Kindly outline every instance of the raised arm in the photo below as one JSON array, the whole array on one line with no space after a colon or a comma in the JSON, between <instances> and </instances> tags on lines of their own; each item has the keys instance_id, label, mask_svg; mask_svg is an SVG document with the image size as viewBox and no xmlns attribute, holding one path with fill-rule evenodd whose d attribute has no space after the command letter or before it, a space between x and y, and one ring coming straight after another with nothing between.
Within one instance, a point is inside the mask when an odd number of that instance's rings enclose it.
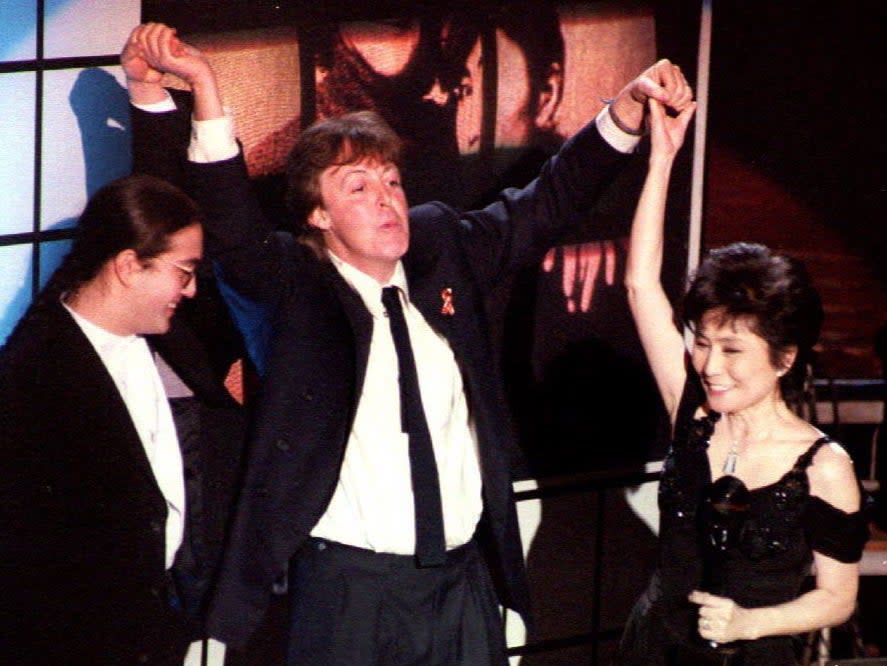
<instances>
[{"instance_id":1,"label":"raised arm","mask_svg":"<svg viewBox=\"0 0 887 666\"><path fill-rule=\"evenodd\" d=\"M589 220L589 213L628 164L630 156L639 141L647 100L654 99L676 112L692 108L692 89L678 68L667 60L660 60L624 86L616 98L593 120L566 142L557 153L543 165L538 177L522 190L504 190L496 202L480 211L474 211L463 216L464 228L468 238L466 245L479 272L479 284L493 283L519 268L539 262L547 250L562 239L567 232L578 229Z\"/></svg>"},{"instance_id":2,"label":"raised arm","mask_svg":"<svg viewBox=\"0 0 887 666\"><path fill-rule=\"evenodd\" d=\"M190 137L182 178L185 188L199 203L204 214L205 239L208 254L221 268L225 282L252 303L272 304L286 288L277 277L283 254L288 251L273 233L273 226L266 220L247 175L242 153L234 135L233 119L225 113L215 73L210 63L200 50L180 40L174 28L159 23L148 23L135 27L120 57L127 76L130 101L140 108L137 117L145 126L145 133L157 133L162 144L171 135L173 145L156 147L154 152L166 150L177 155L180 148L178 127L172 134L167 125L180 121L182 113L154 113L178 106L178 98L173 102L160 84L163 73L171 73L190 85L193 110L189 125ZM179 118L164 122L162 116Z\"/></svg>"},{"instance_id":3,"label":"raised arm","mask_svg":"<svg viewBox=\"0 0 887 666\"><path fill-rule=\"evenodd\" d=\"M647 175L635 214L630 237L625 279L629 303L640 338L660 392L673 423L686 376L684 364L684 346L681 334L673 323L673 311L661 283L664 240L664 221L669 181L674 159L683 142L688 124L695 110L695 103L690 103L675 117L668 116L663 107L655 98L649 99L651 140L652 146Z\"/></svg>"}]
</instances>

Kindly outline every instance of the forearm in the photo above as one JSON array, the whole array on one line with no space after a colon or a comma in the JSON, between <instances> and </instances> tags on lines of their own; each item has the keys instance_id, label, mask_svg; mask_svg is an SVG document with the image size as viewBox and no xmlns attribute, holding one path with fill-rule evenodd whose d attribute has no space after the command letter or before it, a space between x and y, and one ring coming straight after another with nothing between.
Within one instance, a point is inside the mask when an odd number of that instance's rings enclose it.
<instances>
[{"instance_id":1,"label":"forearm","mask_svg":"<svg viewBox=\"0 0 887 666\"><path fill-rule=\"evenodd\" d=\"M204 212L204 229L207 255L221 267L225 281L236 291L252 301L265 303L276 300L276 296L283 287L279 272L282 265L282 246L269 221L265 218L247 175L242 156L238 155L226 160L202 163L189 161L186 166L186 174L192 195Z\"/></svg>"},{"instance_id":2,"label":"forearm","mask_svg":"<svg viewBox=\"0 0 887 666\"><path fill-rule=\"evenodd\" d=\"M600 238L594 232L590 211L631 158L610 145L595 126L595 122L591 122L565 143L559 152L543 165L538 177L525 188L504 190L494 203L482 209L463 213L459 230L463 248L476 274L478 284L491 289L517 270L539 264L548 250L562 240L567 233L582 233L584 238Z\"/></svg>"},{"instance_id":3,"label":"forearm","mask_svg":"<svg viewBox=\"0 0 887 666\"><path fill-rule=\"evenodd\" d=\"M789 602L778 605L744 610L745 617L739 628L739 639L752 640L765 636L798 634L824 627L834 626L847 620L854 610L857 586L855 580L850 588L838 591L819 588L812 590Z\"/></svg>"},{"instance_id":4,"label":"forearm","mask_svg":"<svg viewBox=\"0 0 887 666\"><path fill-rule=\"evenodd\" d=\"M215 74L216 73L208 66L188 81L194 96L194 120L201 121L216 119L224 116L225 114Z\"/></svg>"},{"instance_id":5,"label":"forearm","mask_svg":"<svg viewBox=\"0 0 887 666\"><path fill-rule=\"evenodd\" d=\"M652 156L647 176L642 190L631 229L625 281L630 295L644 289L659 289L664 249L664 223L668 189L673 161L673 157Z\"/></svg>"},{"instance_id":6,"label":"forearm","mask_svg":"<svg viewBox=\"0 0 887 666\"><path fill-rule=\"evenodd\" d=\"M661 282L661 270L663 262L665 210L674 152L656 150L655 146L649 163L648 174L640 197L630 234L625 281L628 303L643 347L667 411L674 419L686 377L683 361L685 350L682 336L673 323L673 310Z\"/></svg>"},{"instance_id":7,"label":"forearm","mask_svg":"<svg viewBox=\"0 0 887 666\"><path fill-rule=\"evenodd\" d=\"M181 187L186 187L183 169L187 149L191 134L191 95L186 91L171 90L164 91L166 104L140 105L134 101L130 109L133 165L133 172L150 174L167 180Z\"/></svg>"}]
</instances>

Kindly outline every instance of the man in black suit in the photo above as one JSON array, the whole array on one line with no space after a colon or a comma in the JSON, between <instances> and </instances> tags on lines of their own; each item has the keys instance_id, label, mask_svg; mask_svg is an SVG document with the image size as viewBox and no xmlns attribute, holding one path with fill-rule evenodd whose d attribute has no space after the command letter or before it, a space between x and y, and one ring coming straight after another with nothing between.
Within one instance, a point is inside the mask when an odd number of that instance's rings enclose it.
<instances>
[{"instance_id":1,"label":"man in black suit","mask_svg":"<svg viewBox=\"0 0 887 666\"><path fill-rule=\"evenodd\" d=\"M72 249L0 351L0 647L3 664L129 665L138 663L180 666L189 642L201 634L200 616L219 556L241 450L244 421L239 407L215 375L204 346L175 311L196 293L195 271L202 256L202 230L196 205L181 190L156 178L139 174L115 181L95 193L81 217Z\"/></svg>"},{"instance_id":2,"label":"man in black suit","mask_svg":"<svg viewBox=\"0 0 887 666\"><path fill-rule=\"evenodd\" d=\"M200 52L177 39L174 30L157 23L136 27L122 55L132 102L153 117L158 142L175 106L159 84L161 72L171 72L189 83L194 93L194 138L189 146L191 187L206 212L208 250L234 289L264 306L274 321L264 380L259 390L246 479L210 621L216 638L241 645L261 620L273 587L288 578L291 608L288 664L460 664L475 666L507 663L497 602L528 614L528 598L511 479L513 443L483 303L492 288L518 267L538 263L546 250L587 211L623 166L638 138L646 99L651 96L678 110L693 96L678 68L662 60L628 85L611 105L566 145L527 188L503 192L499 200L482 210L462 213L438 202L408 209L398 172L399 139L379 117L366 111L320 122L302 134L288 165L288 204L303 234L299 240L272 233L251 190L229 118L225 116L211 67Z\"/></svg>"}]
</instances>

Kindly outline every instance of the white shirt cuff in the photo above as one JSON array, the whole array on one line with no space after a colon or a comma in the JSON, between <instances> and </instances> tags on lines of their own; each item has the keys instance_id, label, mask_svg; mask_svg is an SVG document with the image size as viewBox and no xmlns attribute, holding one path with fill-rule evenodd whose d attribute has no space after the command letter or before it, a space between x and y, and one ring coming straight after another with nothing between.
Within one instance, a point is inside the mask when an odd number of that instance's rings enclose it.
<instances>
[{"instance_id":1,"label":"white shirt cuff","mask_svg":"<svg viewBox=\"0 0 887 666\"><path fill-rule=\"evenodd\" d=\"M165 99L161 101L147 104L140 104L132 102L133 106L143 111L151 113L161 113L175 111L177 107L174 101L168 91L164 90Z\"/></svg>"},{"instance_id":2,"label":"white shirt cuff","mask_svg":"<svg viewBox=\"0 0 887 666\"><path fill-rule=\"evenodd\" d=\"M216 162L229 159L239 154L239 147L236 140L233 118L226 113L223 117L206 120L192 120L191 140L187 152L188 159L193 162L200 163Z\"/></svg>"},{"instance_id":3,"label":"white shirt cuff","mask_svg":"<svg viewBox=\"0 0 887 666\"><path fill-rule=\"evenodd\" d=\"M597 116L595 120L598 129L603 138L616 150L623 153L632 153L636 148L640 141L641 137L629 134L620 129L614 122L609 110L609 105L606 105Z\"/></svg>"}]
</instances>

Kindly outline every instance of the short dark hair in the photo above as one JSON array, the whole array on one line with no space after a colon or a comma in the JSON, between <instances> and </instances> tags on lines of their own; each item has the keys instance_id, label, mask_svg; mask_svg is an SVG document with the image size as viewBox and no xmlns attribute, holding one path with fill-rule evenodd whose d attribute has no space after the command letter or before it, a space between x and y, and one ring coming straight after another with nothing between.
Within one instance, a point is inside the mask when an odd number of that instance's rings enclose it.
<instances>
[{"instance_id":1,"label":"short dark hair","mask_svg":"<svg viewBox=\"0 0 887 666\"><path fill-rule=\"evenodd\" d=\"M819 336L823 318L821 299L802 263L796 259L773 253L764 245L740 242L711 251L697 270L684 300L682 314L683 322L696 333L705 314L720 309L726 319L747 319L753 331L765 340L770 350L770 360L774 367L779 367L783 354L793 347L797 347L797 356L792 366L780 380L781 395L788 401L794 401L803 387L808 365L812 363L813 347Z\"/></svg>"},{"instance_id":2,"label":"short dark hair","mask_svg":"<svg viewBox=\"0 0 887 666\"><path fill-rule=\"evenodd\" d=\"M493 20L496 27L501 29L506 36L518 45L526 58L529 80L533 99L537 100L549 77L551 65L555 63L563 66L565 62L565 43L561 29L560 18L555 8L545 3L524 0L503 5L495 15Z\"/></svg>"},{"instance_id":3,"label":"short dark hair","mask_svg":"<svg viewBox=\"0 0 887 666\"><path fill-rule=\"evenodd\" d=\"M359 111L317 121L304 131L289 156L286 172L286 205L294 217L297 234L310 235L313 229L308 222L308 217L314 209L322 204L320 188L320 174L330 166L350 164L366 159L373 159L400 166L402 143L398 136L378 113L371 111Z\"/></svg>"}]
</instances>

